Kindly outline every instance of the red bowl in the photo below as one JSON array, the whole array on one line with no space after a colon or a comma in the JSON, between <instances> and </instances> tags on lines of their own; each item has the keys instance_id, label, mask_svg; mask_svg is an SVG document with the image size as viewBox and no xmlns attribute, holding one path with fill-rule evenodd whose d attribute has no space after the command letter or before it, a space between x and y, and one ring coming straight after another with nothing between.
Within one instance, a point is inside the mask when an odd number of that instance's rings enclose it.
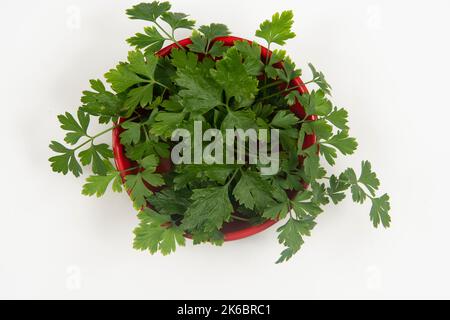
<instances>
[{"instance_id":1,"label":"red bowl","mask_svg":"<svg viewBox=\"0 0 450 320\"><path fill-rule=\"evenodd\" d=\"M224 224L222 230L225 241L230 241L237 240L252 236L265 230L277 223L277 220L269 220L259 225L253 226L246 222L237 220ZM122 178L129 174L133 174L133 171L127 171L135 165L126 157L124 147L120 142L120 135L124 130L119 127L112 132L113 140L113 148L116 166L118 170L122 172ZM233 46L234 42L239 41L247 41L252 44L251 41L236 37L229 36L218 38L214 41L221 41L227 46ZM298 87L298 91L302 94L309 92L300 77L291 82L291 87ZM301 104L297 102L290 110L303 120L306 114ZM169 171L172 166L169 159L162 159L158 172L163 173ZM157 53L158 56L163 57L168 56L174 48L178 48L175 43L164 48ZM303 149L307 149L317 141L315 135L308 135L305 139ZM267 57L272 53L266 48L262 46L262 60L265 61ZM179 45L186 47L193 42L189 38L179 41ZM315 116L311 116L309 120L315 120Z\"/></svg>"}]
</instances>

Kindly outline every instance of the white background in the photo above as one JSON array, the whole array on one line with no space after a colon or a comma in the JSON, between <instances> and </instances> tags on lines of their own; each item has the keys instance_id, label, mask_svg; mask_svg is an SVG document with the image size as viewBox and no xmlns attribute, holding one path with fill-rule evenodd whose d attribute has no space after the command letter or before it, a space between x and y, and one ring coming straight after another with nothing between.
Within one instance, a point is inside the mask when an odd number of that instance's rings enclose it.
<instances>
[{"instance_id":1,"label":"white background","mask_svg":"<svg viewBox=\"0 0 450 320\"><path fill-rule=\"evenodd\" d=\"M2 143L0 165L3 182L0 191L0 298L47 298L68 299L91 298L185 299L190 298L230 299L399 298L450 298L450 246L449 175L449 108L448 97L450 4L448 0L413 1L345 0L302 0L278 1L207 0L173 1L174 10L189 13L200 23L221 22L229 25L234 34L252 39L259 23L277 11L293 9L296 16L295 30L299 36L287 45L288 52L301 67L312 61L325 72L334 88L334 103L349 108L352 132L360 142L360 149L354 156L340 160L336 172L370 158L381 179L383 190L390 193L392 200L393 227L388 231L374 230L369 220L369 206L354 206L349 200L337 207L329 206L302 250L291 262L281 265L273 264L282 248L277 245L275 228L248 239L227 244L221 248L189 245L170 257L152 256L132 250L132 231L138 222L127 195L109 195L100 200L83 197L79 192L84 181L51 173L47 159L51 155L47 147L51 139L63 139L55 115L79 107L80 92L88 88L88 79L99 77L127 55L128 47L124 40L142 28L142 23L128 20L123 11L138 1L76 0L55 0L25 1L1 0L0 5L1 66L0 83L2 122L0 128Z\"/></svg>"}]
</instances>

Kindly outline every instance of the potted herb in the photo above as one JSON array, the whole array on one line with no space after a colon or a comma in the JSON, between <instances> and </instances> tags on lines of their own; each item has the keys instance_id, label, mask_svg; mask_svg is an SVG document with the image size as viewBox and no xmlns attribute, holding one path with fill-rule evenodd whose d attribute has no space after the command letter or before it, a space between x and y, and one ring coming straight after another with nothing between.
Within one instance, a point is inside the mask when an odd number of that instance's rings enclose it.
<instances>
[{"instance_id":1,"label":"potted herb","mask_svg":"<svg viewBox=\"0 0 450 320\"><path fill-rule=\"evenodd\" d=\"M302 73L282 49L272 49L295 37L292 31L293 12L285 11L262 23L256 34L267 46L232 36L224 24L212 24L195 29L195 23L185 14L171 12L169 2L155 2L138 4L127 11L129 18L148 21L151 25L127 41L136 49L130 52L127 60L105 74L110 89L100 80L91 80L91 90L83 92L82 105L75 116L69 113L58 116L62 129L67 132L65 139L66 145L53 141L49 147L58 154L50 159L53 171L80 177L84 167L90 167L93 173L87 180L82 192L88 196L103 196L110 185L115 192L128 191L138 213L140 224L135 231L134 248L164 255L174 252L177 245L184 246L186 236L196 244L208 242L219 245L228 240L236 240L261 232L279 221L279 242L286 247L277 262L287 261L299 250L315 226L315 220L327 204L341 202L349 191L355 203L372 202L370 218L374 226L390 227L389 195L376 196L380 183L369 162L363 161L359 175L351 167L340 174L329 175L323 165L334 166L339 153L343 155L353 154L357 148L357 141L349 135L348 114L345 109L335 107L330 100L330 87L323 74L310 64L313 78L305 84L300 78ZM178 41L174 35L177 29L194 29L191 38ZM89 129L93 117L107 127L101 132L93 135ZM98 137L113 133L113 147L98 142Z\"/></svg>"}]
</instances>

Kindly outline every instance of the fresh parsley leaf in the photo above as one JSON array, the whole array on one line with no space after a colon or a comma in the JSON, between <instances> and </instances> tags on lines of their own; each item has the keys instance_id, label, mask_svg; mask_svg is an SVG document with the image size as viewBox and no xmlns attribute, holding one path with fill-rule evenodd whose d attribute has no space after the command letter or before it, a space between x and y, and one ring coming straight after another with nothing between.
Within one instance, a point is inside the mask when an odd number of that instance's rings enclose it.
<instances>
[{"instance_id":1,"label":"fresh parsley leaf","mask_svg":"<svg viewBox=\"0 0 450 320\"><path fill-rule=\"evenodd\" d=\"M222 87L225 91L228 101L233 97L235 98L238 105L240 108L248 107L253 103L255 96L258 91L258 81L255 76L252 76L248 74L246 69L242 62L242 58L239 52L236 48L230 48L227 52L222 60L219 60L216 64L216 70L211 70L212 76Z\"/></svg>"},{"instance_id":2,"label":"fresh parsley leaf","mask_svg":"<svg viewBox=\"0 0 450 320\"><path fill-rule=\"evenodd\" d=\"M285 45L287 40L292 39L296 36L294 32L292 32L292 28L294 21L293 19L294 15L292 11L285 11L281 13L277 13L272 16L272 20L266 20L260 25L260 29L256 32L256 36L265 39L269 44L274 43L281 45Z\"/></svg>"},{"instance_id":3,"label":"fresh parsley leaf","mask_svg":"<svg viewBox=\"0 0 450 320\"><path fill-rule=\"evenodd\" d=\"M230 35L230 32L227 26L223 24L211 23L213 24L208 25L204 25L199 28L199 31L209 40L213 40L218 37L222 37Z\"/></svg>"},{"instance_id":4,"label":"fresh parsley leaf","mask_svg":"<svg viewBox=\"0 0 450 320\"><path fill-rule=\"evenodd\" d=\"M281 203L277 203L274 205L270 206L264 210L263 215L263 217L269 219L273 220L284 219L288 214L290 209L288 204L287 202L283 202Z\"/></svg>"},{"instance_id":5,"label":"fresh parsley leaf","mask_svg":"<svg viewBox=\"0 0 450 320\"><path fill-rule=\"evenodd\" d=\"M108 121L103 121L103 123L107 123L111 121L111 119L119 116L123 104L123 100L121 97L117 96L111 92L107 91L102 81L98 80L91 80L90 83L93 91L84 91L81 100L83 106L79 109L93 116L98 116L103 117Z\"/></svg>"},{"instance_id":6,"label":"fresh parsley leaf","mask_svg":"<svg viewBox=\"0 0 450 320\"><path fill-rule=\"evenodd\" d=\"M127 175L125 184L126 188L130 191L130 195L136 209L141 209L146 205L147 201L146 199L153 194L149 189L146 184L147 183L152 186L156 187L161 186L165 184L164 180L160 174L155 174L153 170L147 170L134 175Z\"/></svg>"},{"instance_id":7,"label":"fresh parsley leaf","mask_svg":"<svg viewBox=\"0 0 450 320\"><path fill-rule=\"evenodd\" d=\"M302 71L298 69L296 69L296 65L295 64L290 57L286 57L284 60L282 69L278 69L276 70L279 78L283 81L289 85L290 85L291 81L301 76L302 75Z\"/></svg>"},{"instance_id":8,"label":"fresh parsley leaf","mask_svg":"<svg viewBox=\"0 0 450 320\"><path fill-rule=\"evenodd\" d=\"M76 144L80 139L84 137L88 137L87 131L89 126L90 120L89 115L84 112L80 110L77 112L78 121L68 112L63 115L57 116L61 124L61 128L66 131L68 131L65 138L66 142L72 145Z\"/></svg>"},{"instance_id":9,"label":"fresh parsley leaf","mask_svg":"<svg viewBox=\"0 0 450 320\"><path fill-rule=\"evenodd\" d=\"M317 139L320 140L326 140L330 139L333 135L333 128L332 126L328 124L328 122L323 119L302 123L306 134L312 134L316 135Z\"/></svg>"},{"instance_id":10,"label":"fresh parsley leaf","mask_svg":"<svg viewBox=\"0 0 450 320\"><path fill-rule=\"evenodd\" d=\"M61 144L53 140L50 145L50 149L59 154L61 154L50 158L51 166L54 172L61 173L65 175L70 171L75 177L79 177L83 172L81 167L77 159L74 151L65 147Z\"/></svg>"},{"instance_id":11,"label":"fresh parsley leaf","mask_svg":"<svg viewBox=\"0 0 450 320\"><path fill-rule=\"evenodd\" d=\"M379 228L380 222L385 228L389 228L391 223L391 218L389 212L391 208L390 203L390 197L386 194L381 197L372 199L372 206L370 214L371 220L375 228Z\"/></svg>"},{"instance_id":12,"label":"fresh parsley leaf","mask_svg":"<svg viewBox=\"0 0 450 320\"><path fill-rule=\"evenodd\" d=\"M127 90L131 87L141 83L144 83L146 80L139 76L135 73L130 70L129 64L125 63L120 63L116 68L109 71L105 76L108 82L116 93L121 93Z\"/></svg>"},{"instance_id":13,"label":"fresh parsley leaf","mask_svg":"<svg viewBox=\"0 0 450 320\"><path fill-rule=\"evenodd\" d=\"M134 249L142 251L149 251L152 255L159 251L164 255L168 255L176 251L176 246L184 246L185 244L184 231L172 223L170 216L165 215L161 215L150 209L147 208L142 210L138 216L141 222L138 228L136 228L134 232L135 236L134 245Z\"/></svg>"},{"instance_id":14,"label":"fresh parsley leaf","mask_svg":"<svg viewBox=\"0 0 450 320\"><path fill-rule=\"evenodd\" d=\"M224 120L223 121L221 126L222 130L231 129L235 129L233 128L247 130L251 128L255 129L259 128L256 122L256 116L254 112L250 110L241 110L237 111L229 111Z\"/></svg>"},{"instance_id":15,"label":"fresh parsley leaf","mask_svg":"<svg viewBox=\"0 0 450 320\"><path fill-rule=\"evenodd\" d=\"M221 41L212 41L216 39L216 38L226 36L230 34L228 27L222 24L216 24L212 23L214 24L201 26L198 31L194 31L191 37L192 43L188 47L191 51L197 53L208 54L213 57L217 57L221 56L226 50L226 48Z\"/></svg>"},{"instance_id":16,"label":"fresh parsley leaf","mask_svg":"<svg viewBox=\"0 0 450 320\"><path fill-rule=\"evenodd\" d=\"M103 176L91 176L86 179L86 183L83 187L82 194L88 196L92 196L97 195L95 196L100 197L105 194L108 187L112 181L112 190L115 192L122 192L122 182L120 174L118 171L110 171L107 175Z\"/></svg>"},{"instance_id":17,"label":"fresh parsley leaf","mask_svg":"<svg viewBox=\"0 0 450 320\"><path fill-rule=\"evenodd\" d=\"M333 106L330 100L326 96L324 91L320 90L314 91L308 94L298 95L294 98L298 99L304 108L307 115L328 116L333 109Z\"/></svg>"},{"instance_id":18,"label":"fresh parsley leaf","mask_svg":"<svg viewBox=\"0 0 450 320\"><path fill-rule=\"evenodd\" d=\"M156 117L156 121L153 125L150 130L151 134L160 137L166 138L170 138L175 129L179 128L185 117L185 113L178 113L160 112Z\"/></svg>"},{"instance_id":19,"label":"fresh parsley leaf","mask_svg":"<svg viewBox=\"0 0 450 320\"><path fill-rule=\"evenodd\" d=\"M220 187L193 190L192 200L193 202L186 212L182 225L188 231L198 230L209 233L219 229L223 226L224 222L230 221L233 210L233 207L230 201L228 193L228 186Z\"/></svg>"},{"instance_id":20,"label":"fresh parsley leaf","mask_svg":"<svg viewBox=\"0 0 450 320\"><path fill-rule=\"evenodd\" d=\"M310 216L315 217L324 211L317 205L317 204L311 201L312 197L313 197L313 193L309 191L305 191L298 194L291 203L295 213L298 219L301 219Z\"/></svg>"},{"instance_id":21,"label":"fresh parsley leaf","mask_svg":"<svg viewBox=\"0 0 450 320\"><path fill-rule=\"evenodd\" d=\"M358 146L358 143L357 143L355 138L349 137L348 131L344 130L339 132L325 143L331 145L337 149L344 155L349 155L353 154L356 150Z\"/></svg>"},{"instance_id":22,"label":"fresh parsley leaf","mask_svg":"<svg viewBox=\"0 0 450 320\"><path fill-rule=\"evenodd\" d=\"M346 194L345 196L345 191L349 189L350 185L349 184L344 182L340 179L333 175L330 179L330 185L328 189L327 187L327 191L328 195L335 205L336 205L346 198Z\"/></svg>"},{"instance_id":23,"label":"fresh parsley leaf","mask_svg":"<svg viewBox=\"0 0 450 320\"><path fill-rule=\"evenodd\" d=\"M152 22L156 22L156 20L171 9L171 4L168 2L161 2L155 1L151 3L143 3L136 5L132 8L127 10L127 14L131 20L143 20Z\"/></svg>"},{"instance_id":24,"label":"fresh parsley leaf","mask_svg":"<svg viewBox=\"0 0 450 320\"><path fill-rule=\"evenodd\" d=\"M326 185L323 183L313 182L312 184L311 182L312 198L312 202L316 204L322 205L326 205L330 202L327 191Z\"/></svg>"},{"instance_id":25,"label":"fresh parsley leaf","mask_svg":"<svg viewBox=\"0 0 450 320\"><path fill-rule=\"evenodd\" d=\"M179 96L181 97L186 110L197 115L201 115L222 104L222 89L216 81L212 77L210 74L209 69L199 66L193 68L179 68L177 72L177 76L175 80L177 85L183 89L179 92Z\"/></svg>"},{"instance_id":26,"label":"fresh parsley leaf","mask_svg":"<svg viewBox=\"0 0 450 320\"><path fill-rule=\"evenodd\" d=\"M234 43L234 47L239 51L244 58L244 62L243 63L246 70L248 74L253 76L257 76L261 75L264 68L264 64L261 60L261 46L256 43L251 44L247 41L238 41Z\"/></svg>"},{"instance_id":27,"label":"fresh parsley leaf","mask_svg":"<svg viewBox=\"0 0 450 320\"><path fill-rule=\"evenodd\" d=\"M291 218L286 224L278 229L279 235L278 239L280 243L287 247L282 253L277 263L281 263L290 260L293 256L293 255L299 251L304 243L304 236L310 236L312 231L316 225L313 218L307 217L309 218L299 219L299 220Z\"/></svg>"},{"instance_id":28,"label":"fresh parsley leaf","mask_svg":"<svg viewBox=\"0 0 450 320\"><path fill-rule=\"evenodd\" d=\"M120 135L120 137L121 143L125 145L137 144L140 142L141 138L142 125L139 123L133 122L129 121L131 122L126 122L121 125L121 127L126 130Z\"/></svg>"},{"instance_id":29,"label":"fresh parsley leaf","mask_svg":"<svg viewBox=\"0 0 450 320\"><path fill-rule=\"evenodd\" d=\"M190 198L192 193L186 190L179 191L175 191L170 189L167 189L160 192L156 193L148 199L149 203L154 206L156 210L162 214L167 215L183 215L191 204Z\"/></svg>"},{"instance_id":30,"label":"fresh parsley leaf","mask_svg":"<svg viewBox=\"0 0 450 320\"><path fill-rule=\"evenodd\" d=\"M276 114L271 123L273 127L284 129L288 129L294 127L298 124L299 120L297 116L291 112L286 110L282 110L277 113Z\"/></svg>"},{"instance_id":31,"label":"fresh parsley leaf","mask_svg":"<svg viewBox=\"0 0 450 320\"><path fill-rule=\"evenodd\" d=\"M326 175L326 171L325 170L320 164L320 158L316 155L314 155L310 154L312 155L308 155L304 161L304 170L308 181L311 182L322 178Z\"/></svg>"},{"instance_id":32,"label":"fresh parsley leaf","mask_svg":"<svg viewBox=\"0 0 450 320\"><path fill-rule=\"evenodd\" d=\"M79 153L80 160L84 167L92 164L92 169L93 173L98 175L105 176L108 172L108 168L106 163L105 165L105 160L109 160L114 156L110 146L106 144L102 144L96 145L92 143L89 148Z\"/></svg>"},{"instance_id":33,"label":"fresh parsley leaf","mask_svg":"<svg viewBox=\"0 0 450 320\"><path fill-rule=\"evenodd\" d=\"M334 108L334 111L327 116L327 120L333 124L333 125L342 130L347 130L349 129L347 125L348 121L348 112L344 109L340 109Z\"/></svg>"},{"instance_id":34,"label":"fresh parsley leaf","mask_svg":"<svg viewBox=\"0 0 450 320\"><path fill-rule=\"evenodd\" d=\"M317 71L317 70L310 62L309 66L312 72L313 76L313 82L317 84L322 91L329 95L331 94L331 87L326 80L324 74L321 72Z\"/></svg>"},{"instance_id":35,"label":"fresh parsley leaf","mask_svg":"<svg viewBox=\"0 0 450 320\"><path fill-rule=\"evenodd\" d=\"M144 33L138 33L133 37L129 38L127 41L130 45L136 47L136 49L140 49L144 50L146 54L153 54L161 50L166 40L166 38L161 35L156 28L152 26L152 27L144 27Z\"/></svg>"},{"instance_id":36,"label":"fresh parsley leaf","mask_svg":"<svg viewBox=\"0 0 450 320\"><path fill-rule=\"evenodd\" d=\"M269 206L276 204L271 195L271 190L274 190L269 183L263 179L257 172L247 171L243 172L242 176L238 183L234 189L233 194L238 202L244 206L249 209L255 209L259 212L261 212Z\"/></svg>"},{"instance_id":37,"label":"fresh parsley leaf","mask_svg":"<svg viewBox=\"0 0 450 320\"><path fill-rule=\"evenodd\" d=\"M196 22L193 20L189 20L188 18L189 16L183 13L177 13L167 12L162 15L162 20L166 22L166 23L170 25L173 31L180 29L192 29L195 25Z\"/></svg>"},{"instance_id":38,"label":"fresh parsley leaf","mask_svg":"<svg viewBox=\"0 0 450 320\"><path fill-rule=\"evenodd\" d=\"M375 196L375 191L378 190L379 186L380 186L380 182L376 175L376 173L372 171L371 163L367 161L363 161L361 167L362 167L361 174L359 179L359 183L363 184L368 190L371 194L373 196Z\"/></svg>"}]
</instances>

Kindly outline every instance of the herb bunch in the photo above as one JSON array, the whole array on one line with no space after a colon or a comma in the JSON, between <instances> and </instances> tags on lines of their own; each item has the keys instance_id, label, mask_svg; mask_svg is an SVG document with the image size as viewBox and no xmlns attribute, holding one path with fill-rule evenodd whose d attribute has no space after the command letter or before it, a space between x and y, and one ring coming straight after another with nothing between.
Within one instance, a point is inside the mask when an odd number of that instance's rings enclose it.
<instances>
[{"instance_id":1,"label":"herb bunch","mask_svg":"<svg viewBox=\"0 0 450 320\"><path fill-rule=\"evenodd\" d=\"M185 234L191 235L195 244L207 242L219 245L224 241L221 229L225 223L236 219L258 224L268 219L285 220L285 224L278 229L279 241L285 248L277 262L285 262L301 249L305 237L310 235L325 205L342 202L349 191L355 203L371 202L370 219L375 227L391 225L389 195L376 196L380 183L369 162L363 161L358 175L351 167L340 174L328 175L323 163L334 166L339 153L343 155L352 155L357 148L357 141L349 135L347 110L334 106L330 99L331 89L323 74L310 64L312 79L304 84L313 87L310 93L302 93L291 83L303 74L283 49L276 49L265 59L261 59L261 46L255 42L237 41L230 47L215 39L231 34L227 26L218 23L195 28L195 22L185 14L172 12L170 2L155 2L138 4L126 12L133 19L148 21L151 25L127 41L135 49L128 54L128 61L120 63L105 75L109 88L100 80L90 80L91 89L82 93L82 105L75 115L67 113L58 117L62 129L66 131L65 144L54 141L49 146L57 155L49 159L54 172L81 177L86 166L94 173L88 178L82 192L86 196L103 196L110 185L114 192L128 191L139 214L140 225L135 229L135 249L168 255L185 244ZM158 168L162 159L169 158L172 145L170 138L174 130L182 128L192 131L194 121L202 121L204 128L233 129L279 129L282 149L280 153L281 169L274 176L261 176L260 165L177 165L168 173L159 173ZM282 46L296 35L292 32L293 12L285 11L262 23L256 34L271 50L275 45ZM125 146L126 156L136 164L127 172L119 172L112 163L113 155L110 145L98 143L98 138L118 128L122 126L121 143ZM184 47L176 40L175 32L180 29L193 30L190 46ZM106 127L104 131L93 135L89 129L93 117ZM175 44L170 56L162 57L156 54L168 42ZM300 118L290 110L299 101L306 114ZM303 148L306 135L315 135L317 141L307 149ZM148 185L159 188L155 192Z\"/></svg>"}]
</instances>

